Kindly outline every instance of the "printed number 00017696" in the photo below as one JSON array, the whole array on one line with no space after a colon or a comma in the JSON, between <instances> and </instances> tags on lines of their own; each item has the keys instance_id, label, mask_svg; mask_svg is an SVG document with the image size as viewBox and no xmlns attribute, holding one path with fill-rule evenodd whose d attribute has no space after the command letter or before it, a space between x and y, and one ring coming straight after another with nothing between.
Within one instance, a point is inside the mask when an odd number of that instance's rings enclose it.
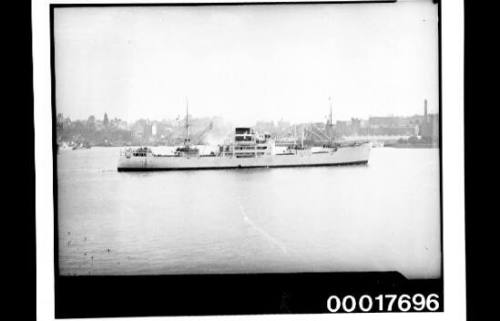
<instances>
[{"instance_id":1,"label":"printed number 00017696","mask_svg":"<svg viewBox=\"0 0 500 321\"><path fill-rule=\"evenodd\" d=\"M341 298L335 295L330 296L327 301L327 310L333 313L340 312L407 312L411 311L413 312L428 311L432 312L438 310L440 306L439 299L439 295L433 293L426 296L422 294L418 293L412 296L405 294L398 295L396 294L381 294L373 298L371 295L362 295L357 299L351 295L342 296Z\"/></svg>"}]
</instances>

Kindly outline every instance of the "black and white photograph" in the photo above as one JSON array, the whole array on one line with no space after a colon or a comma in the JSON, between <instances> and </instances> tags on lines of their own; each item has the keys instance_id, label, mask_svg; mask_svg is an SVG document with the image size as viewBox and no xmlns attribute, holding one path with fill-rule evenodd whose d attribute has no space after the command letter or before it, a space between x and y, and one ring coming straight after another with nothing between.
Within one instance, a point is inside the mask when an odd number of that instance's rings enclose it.
<instances>
[{"instance_id":1,"label":"black and white photograph","mask_svg":"<svg viewBox=\"0 0 500 321\"><path fill-rule=\"evenodd\" d=\"M269 3L55 3L50 5L50 49L54 219L54 273L56 281L56 317L82 317L304 313L396 312L443 312L443 277L442 148L441 55L440 2L428 0L393 1ZM270 284L281 277L284 281L276 306L245 308L188 310L167 306L147 313L134 309L116 316L97 308L87 313L68 284L84 284L87 290L98 280L115 280L113 284L134 280L174 280L177 287L185 279L210 280L212 288L238 286L238 279ZM322 281L321 302L301 302L305 294L294 293L294 278L302 278L302 287L321 275ZM102 297L111 289L94 288L90 294Z\"/></svg>"}]
</instances>

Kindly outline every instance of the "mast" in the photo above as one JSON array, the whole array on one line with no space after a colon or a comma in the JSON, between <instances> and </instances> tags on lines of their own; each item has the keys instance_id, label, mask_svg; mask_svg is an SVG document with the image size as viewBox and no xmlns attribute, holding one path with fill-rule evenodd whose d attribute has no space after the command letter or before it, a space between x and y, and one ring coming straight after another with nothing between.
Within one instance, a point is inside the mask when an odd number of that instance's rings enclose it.
<instances>
[{"instance_id":1,"label":"mast","mask_svg":"<svg viewBox=\"0 0 500 321\"><path fill-rule=\"evenodd\" d=\"M334 125L333 124L333 120L332 105L332 100L330 95L329 99L329 103L330 109L329 117L328 121L330 126Z\"/></svg>"},{"instance_id":2,"label":"mast","mask_svg":"<svg viewBox=\"0 0 500 321\"><path fill-rule=\"evenodd\" d=\"M331 96L327 99L329 99L329 105L330 111L329 109L329 114L327 122L327 135L330 142L328 143L332 144L333 142L333 117L332 104L332 100Z\"/></svg>"},{"instance_id":3,"label":"mast","mask_svg":"<svg viewBox=\"0 0 500 321\"><path fill-rule=\"evenodd\" d=\"M188 110L189 104L187 96L186 99L186 123L185 121L186 135L185 142L188 143L189 143L190 140L189 135L189 114Z\"/></svg>"},{"instance_id":4,"label":"mast","mask_svg":"<svg viewBox=\"0 0 500 321\"><path fill-rule=\"evenodd\" d=\"M297 126L298 125L294 124L294 143L296 149L297 143Z\"/></svg>"},{"instance_id":5,"label":"mast","mask_svg":"<svg viewBox=\"0 0 500 321\"><path fill-rule=\"evenodd\" d=\"M305 126L302 127L301 142L301 147L303 150L304 146L304 142L305 130Z\"/></svg>"}]
</instances>

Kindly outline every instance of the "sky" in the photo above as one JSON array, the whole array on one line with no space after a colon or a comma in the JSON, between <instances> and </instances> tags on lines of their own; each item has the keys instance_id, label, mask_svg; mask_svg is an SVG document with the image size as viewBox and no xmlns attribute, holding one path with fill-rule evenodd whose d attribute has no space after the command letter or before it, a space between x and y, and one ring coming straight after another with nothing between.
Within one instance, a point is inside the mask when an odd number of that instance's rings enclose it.
<instances>
[{"instance_id":1,"label":"sky","mask_svg":"<svg viewBox=\"0 0 500 321\"><path fill-rule=\"evenodd\" d=\"M329 112L331 98L334 121L373 116L405 116L423 113L424 99L428 100L429 113L438 113L438 6L427 0L414 0L387 4L349 4L170 7L93 7L55 8L54 20L56 95L56 111L73 120L88 118L91 114L101 119L106 112L110 118L117 117L127 121L148 118L153 120L172 119L185 114L187 99L190 113L193 117L218 116L240 125L252 124L260 120L287 120L295 123L316 121L324 122Z\"/></svg>"}]
</instances>

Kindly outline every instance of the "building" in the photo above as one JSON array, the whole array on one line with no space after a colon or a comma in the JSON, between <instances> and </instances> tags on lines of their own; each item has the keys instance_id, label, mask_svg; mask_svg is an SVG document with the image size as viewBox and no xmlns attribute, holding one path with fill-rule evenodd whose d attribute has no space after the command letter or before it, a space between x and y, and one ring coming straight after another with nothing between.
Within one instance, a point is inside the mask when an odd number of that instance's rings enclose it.
<instances>
[{"instance_id":1,"label":"building","mask_svg":"<svg viewBox=\"0 0 500 321\"><path fill-rule=\"evenodd\" d=\"M439 114L428 114L427 101L426 99L424 102L424 116L419 126L418 131L418 135L425 139L429 140L436 143L439 139Z\"/></svg>"}]
</instances>

